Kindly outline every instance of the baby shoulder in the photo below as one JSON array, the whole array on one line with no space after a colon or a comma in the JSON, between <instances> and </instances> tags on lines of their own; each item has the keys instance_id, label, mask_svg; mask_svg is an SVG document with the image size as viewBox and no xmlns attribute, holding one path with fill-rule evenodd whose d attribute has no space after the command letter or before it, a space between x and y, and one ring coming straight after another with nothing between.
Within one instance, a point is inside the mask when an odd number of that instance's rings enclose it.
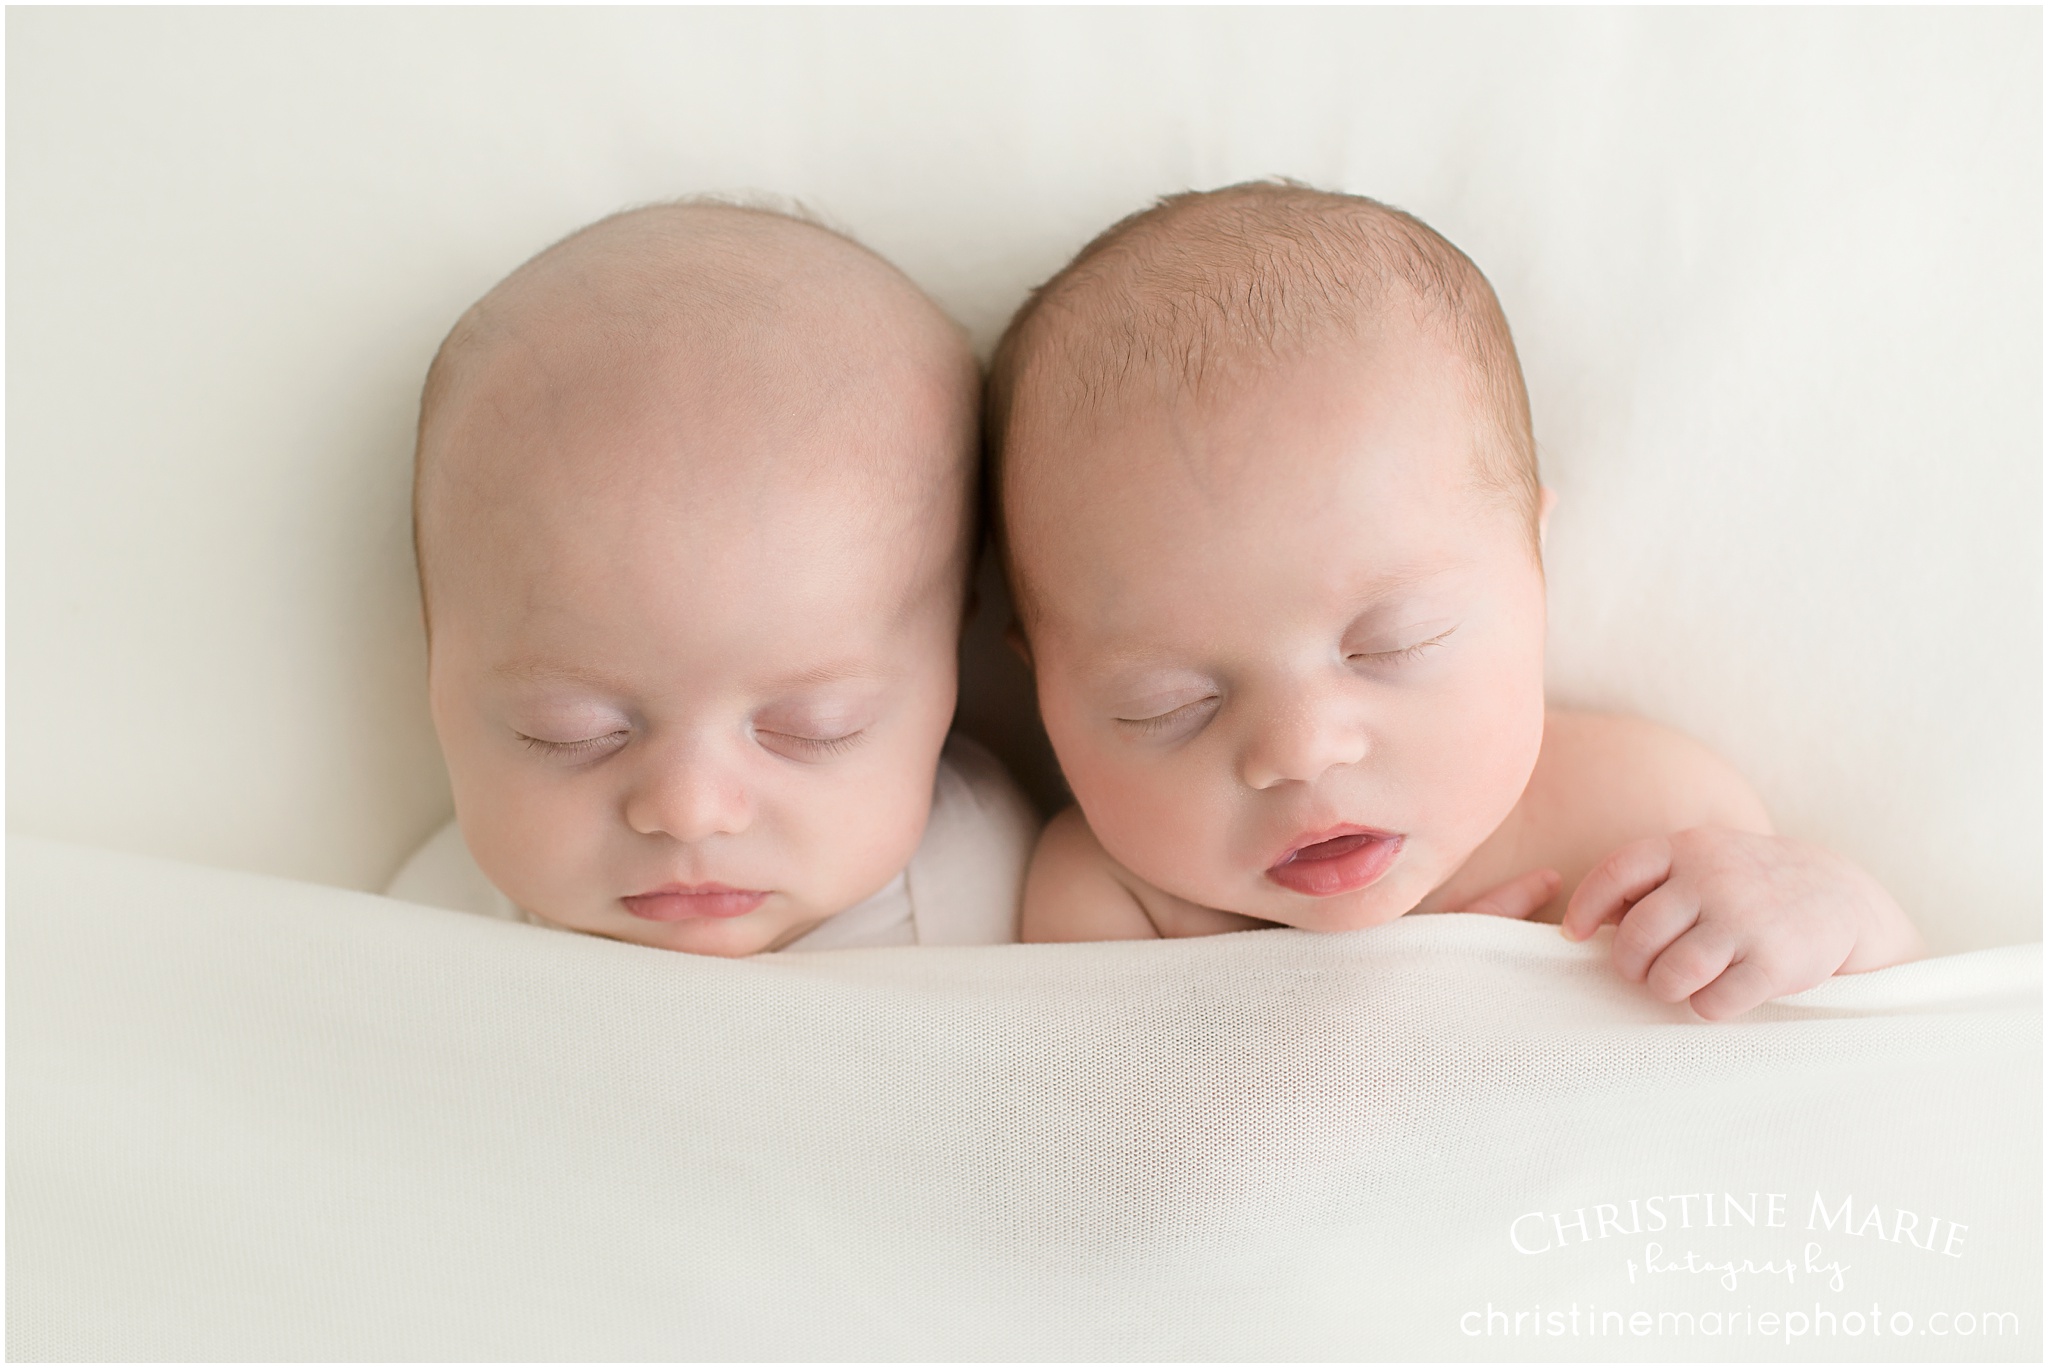
<instances>
[{"instance_id":1,"label":"baby shoulder","mask_svg":"<svg viewBox=\"0 0 2048 1368\"><path fill-rule=\"evenodd\" d=\"M1553 709L1547 714L1545 737L1531 788L1554 810L1575 812L1599 825L1644 829L1645 834L1659 834L1710 825L1766 833L1771 830L1767 813L1753 788L1732 765L1703 744L1673 729L1632 717Z\"/></svg>"},{"instance_id":2,"label":"baby shoulder","mask_svg":"<svg viewBox=\"0 0 2048 1368\"><path fill-rule=\"evenodd\" d=\"M1117 866L1100 845L1077 806L1070 806L1049 821L1038 839L1026 879L1019 939L1028 942L1075 941L1155 938L1158 933L1139 901L1117 876Z\"/></svg>"},{"instance_id":3,"label":"baby shoulder","mask_svg":"<svg viewBox=\"0 0 2048 1368\"><path fill-rule=\"evenodd\" d=\"M1017 939L1020 901L1028 862L1039 827L1037 814L999 761L977 743L956 734L946 742L936 778L933 802L925 834L907 872L909 895L919 945L976 945L1008 943Z\"/></svg>"},{"instance_id":4,"label":"baby shoulder","mask_svg":"<svg viewBox=\"0 0 2048 1368\"><path fill-rule=\"evenodd\" d=\"M517 921L526 919L516 906L489 882L469 852L458 823L451 819L424 843L401 868L384 890L384 896L407 902Z\"/></svg>"}]
</instances>

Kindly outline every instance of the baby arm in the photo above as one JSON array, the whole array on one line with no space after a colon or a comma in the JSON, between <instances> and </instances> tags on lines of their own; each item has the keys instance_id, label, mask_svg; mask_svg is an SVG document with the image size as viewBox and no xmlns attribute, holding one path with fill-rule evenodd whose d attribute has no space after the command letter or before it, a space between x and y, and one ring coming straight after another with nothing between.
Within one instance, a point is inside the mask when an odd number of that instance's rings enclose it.
<instances>
[{"instance_id":1,"label":"baby arm","mask_svg":"<svg viewBox=\"0 0 2048 1368\"><path fill-rule=\"evenodd\" d=\"M1561 927L1568 939L1582 940L1605 922L1618 922L1611 955L1617 970L1668 1003L1690 998L1694 1011L1710 1021L1735 1017L1772 998L1804 990L1835 974L1861 972L1910 960L1924 951L1918 933L1894 900L1867 872L1833 852L1776 836L1716 827L1701 827L1631 843L1614 852L1585 878L1572 897Z\"/></svg>"},{"instance_id":2,"label":"baby arm","mask_svg":"<svg viewBox=\"0 0 2048 1368\"><path fill-rule=\"evenodd\" d=\"M1603 923L1618 922L1611 955L1618 971L1667 1002L1690 998L1695 1011L1711 1021L1735 1017L1766 1000L1811 987L1832 975L1897 964L1922 952L1918 935L1892 898L1863 869L1828 851L1774 835L1760 799L1735 769L1698 742L1639 720L1553 711L1533 791L1569 839L1554 844L1568 897L1560 929L1571 940L1583 940Z\"/></svg>"}]
</instances>

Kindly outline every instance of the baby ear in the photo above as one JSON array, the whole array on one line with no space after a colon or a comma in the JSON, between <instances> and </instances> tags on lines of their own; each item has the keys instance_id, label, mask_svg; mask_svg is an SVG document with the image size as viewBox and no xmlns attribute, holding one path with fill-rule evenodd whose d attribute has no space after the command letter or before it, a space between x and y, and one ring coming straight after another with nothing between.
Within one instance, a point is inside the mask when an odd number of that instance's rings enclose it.
<instances>
[{"instance_id":1,"label":"baby ear","mask_svg":"<svg viewBox=\"0 0 2048 1368\"><path fill-rule=\"evenodd\" d=\"M1539 547L1547 540L1547 526L1550 515L1558 500L1557 490L1547 485L1540 487L1538 520L1539 524Z\"/></svg>"},{"instance_id":2,"label":"baby ear","mask_svg":"<svg viewBox=\"0 0 2048 1368\"><path fill-rule=\"evenodd\" d=\"M1033 660L1029 644L1018 623L1014 620L1004 629L1003 639L1020 658L1028 669L1033 668Z\"/></svg>"}]
</instances>

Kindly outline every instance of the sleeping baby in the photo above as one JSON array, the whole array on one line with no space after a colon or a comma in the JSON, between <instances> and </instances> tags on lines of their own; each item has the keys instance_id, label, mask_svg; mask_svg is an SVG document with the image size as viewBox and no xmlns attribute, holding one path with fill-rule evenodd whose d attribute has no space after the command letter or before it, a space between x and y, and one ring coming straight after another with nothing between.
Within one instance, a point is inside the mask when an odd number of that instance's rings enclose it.
<instances>
[{"instance_id":1,"label":"sleeping baby","mask_svg":"<svg viewBox=\"0 0 2048 1368\"><path fill-rule=\"evenodd\" d=\"M988 754L948 735L956 697L956 655L975 540L978 372L961 332L895 268L834 232L772 211L689 203L626 212L580 231L517 269L464 315L435 356L422 397L413 500L428 645L430 708L452 782L457 820L426 844L387 890L391 895L675 950L719 956L856 946L1013 941L1017 901L1036 822L1022 796Z\"/></svg>"},{"instance_id":2,"label":"sleeping baby","mask_svg":"<svg viewBox=\"0 0 2048 1368\"><path fill-rule=\"evenodd\" d=\"M1417 910L1557 918L1574 941L1617 921L1611 956L1620 973L1715 1020L1840 974L1891 965L1920 953L1916 931L1870 876L1829 852L1773 836L1759 799L1730 767L1693 741L1641 721L1545 708L1542 538L1552 496L1539 487L1526 393L1505 318L1478 268L1426 225L1371 200L1272 182L1173 197L1112 227L1034 294L1003 336L991 374L989 430L1002 545L1047 732L1078 804L1048 825L1028 873L1022 938L1039 941L1197 935L1275 925L1327 931L1372 927Z\"/></svg>"}]
</instances>

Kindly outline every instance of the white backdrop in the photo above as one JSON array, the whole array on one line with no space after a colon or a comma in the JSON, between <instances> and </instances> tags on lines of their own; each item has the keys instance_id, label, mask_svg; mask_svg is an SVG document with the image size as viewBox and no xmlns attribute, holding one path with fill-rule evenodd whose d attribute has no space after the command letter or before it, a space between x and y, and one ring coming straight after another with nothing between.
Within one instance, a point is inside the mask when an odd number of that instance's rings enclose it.
<instances>
[{"instance_id":1,"label":"white backdrop","mask_svg":"<svg viewBox=\"0 0 2048 1368\"><path fill-rule=\"evenodd\" d=\"M410 430L420 375L442 332L489 283L546 242L617 207L696 191L757 189L798 197L900 264L988 345L1025 291L1104 225L1162 193L1274 173L1375 195L1419 214L1472 254L1500 290L1527 368L1546 477L1563 495L1551 529L1552 687L1558 700L1641 713L1700 735L1750 774L1784 831L1829 842L1872 868L1944 951L2039 938L2041 901L2041 40L2039 11L520 10L12 10L7 17L8 822L18 830L361 888L378 886L449 807L427 716L406 517ZM1015 675L977 655L967 712L1016 759Z\"/></svg>"}]
</instances>

